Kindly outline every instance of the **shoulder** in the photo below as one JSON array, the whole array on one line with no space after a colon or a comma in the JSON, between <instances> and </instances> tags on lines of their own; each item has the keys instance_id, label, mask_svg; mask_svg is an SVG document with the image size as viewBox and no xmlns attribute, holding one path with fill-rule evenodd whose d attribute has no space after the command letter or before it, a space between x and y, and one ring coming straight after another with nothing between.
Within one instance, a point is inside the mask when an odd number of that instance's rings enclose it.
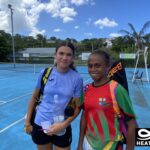
<instances>
[{"instance_id":1,"label":"shoulder","mask_svg":"<svg viewBox=\"0 0 150 150\"><path fill-rule=\"evenodd\" d=\"M40 72L40 74L43 74L46 68L43 68Z\"/></svg>"},{"instance_id":2,"label":"shoulder","mask_svg":"<svg viewBox=\"0 0 150 150\"><path fill-rule=\"evenodd\" d=\"M41 77L42 77L45 71L45 68L40 71L38 76Z\"/></svg>"},{"instance_id":3,"label":"shoulder","mask_svg":"<svg viewBox=\"0 0 150 150\"><path fill-rule=\"evenodd\" d=\"M119 89L124 89L122 85L121 84L114 80L110 80L109 85L112 87Z\"/></svg>"},{"instance_id":4,"label":"shoulder","mask_svg":"<svg viewBox=\"0 0 150 150\"><path fill-rule=\"evenodd\" d=\"M116 91L117 96L119 94L120 95L124 94L122 95L128 95L127 91L121 84L114 80L111 80L109 84L110 86L110 88L114 89L115 93Z\"/></svg>"},{"instance_id":5,"label":"shoulder","mask_svg":"<svg viewBox=\"0 0 150 150\"><path fill-rule=\"evenodd\" d=\"M54 70L53 69L52 67L49 67L42 69L40 73L41 76L48 74L52 74L50 73Z\"/></svg>"},{"instance_id":6,"label":"shoulder","mask_svg":"<svg viewBox=\"0 0 150 150\"><path fill-rule=\"evenodd\" d=\"M73 77L78 79L79 80L83 80L83 79L79 72L78 72L74 70L70 69L69 74L73 76Z\"/></svg>"},{"instance_id":7,"label":"shoulder","mask_svg":"<svg viewBox=\"0 0 150 150\"><path fill-rule=\"evenodd\" d=\"M117 87L119 83L118 82L114 80L110 80L109 83L109 85L117 85Z\"/></svg>"},{"instance_id":8,"label":"shoulder","mask_svg":"<svg viewBox=\"0 0 150 150\"><path fill-rule=\"evenodd\" d=\"M70 73L76 75L80 75L79 72L75 71L77 70L70 69L69 72Z\"/></svg>"}]
</instances>

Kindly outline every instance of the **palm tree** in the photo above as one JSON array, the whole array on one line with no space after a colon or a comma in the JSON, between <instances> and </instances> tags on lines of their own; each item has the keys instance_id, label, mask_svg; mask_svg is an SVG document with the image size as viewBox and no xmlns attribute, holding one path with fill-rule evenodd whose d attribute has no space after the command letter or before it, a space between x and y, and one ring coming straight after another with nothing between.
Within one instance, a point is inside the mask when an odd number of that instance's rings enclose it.
<instances>
[{"instance_id":1,"label":"palm tree","mask_svg":"<svg viewBox=\"0 0 150 150\"><path fill-rule=\"evenodd\" d=\"M135 30L134 26L130 23L128 23L129 26L131 30L131 32L130 32L126 30L121 30L118 32L122 33L125 33L128 37L132 38L135 42L135 46L139 49L142 49L144 45L145 41L144 43L144 33L146 29L150 26L150 21L147 21L143 26L141 30L138 32Z\"/></svg>"}]
</instances>

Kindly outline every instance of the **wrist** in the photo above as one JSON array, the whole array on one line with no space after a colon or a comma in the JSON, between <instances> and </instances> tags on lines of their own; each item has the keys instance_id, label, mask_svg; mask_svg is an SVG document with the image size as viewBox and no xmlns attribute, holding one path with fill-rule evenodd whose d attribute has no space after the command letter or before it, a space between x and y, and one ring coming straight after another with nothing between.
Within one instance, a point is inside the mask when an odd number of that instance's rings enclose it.
<instances>
[{"instance_id":1,"label":"wrist","mask_svg":"<svg viewBox=\"0 0 150 150\"><path fill-rule=\"evenodd\" d=\"M29 123L25 123L24 126L27 127L32 125Z\"/></svg>"},{"instance_id":2,"label":"wrist","mask_svg":"<svg viewBox=\"0 0 150 150\"><path fill-rule=\"evenodd\" d=\"M63 122L62 122L64 127L67 128L68 127L70 123L66 120Z\"/></svg>"}]
</instances>

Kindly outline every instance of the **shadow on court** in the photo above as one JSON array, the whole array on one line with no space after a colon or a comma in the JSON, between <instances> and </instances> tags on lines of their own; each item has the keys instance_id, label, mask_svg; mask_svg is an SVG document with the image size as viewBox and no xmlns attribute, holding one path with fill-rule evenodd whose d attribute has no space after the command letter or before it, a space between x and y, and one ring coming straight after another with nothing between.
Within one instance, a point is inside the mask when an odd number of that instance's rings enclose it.
<instances>
[{"instance_id":1,"label":"shadow on court","mask_svg":"<svg viewBox=\"0 0 150 150\"><path fill-rule=\"evenodd\" d=\"M0 93L0 144L0 150L36 150L36 146L32 143L31 137L25 133L24 133L23 129L24 121L24 117L27 109L27 105L32 92L34 88L36 79L38 74L29 73L25 72L17 72L5 70L0 70L0 86L1 84ZM149 99L150 95L150 83L145 83L141 84L140 80L133 84L131 81L132 73L130 72L134 70L127 70L127 75L129 87L130 96L133 104L133 106L137 116L137 120L140 128L144 127L142 128L150 127L150 121L149 123L150 117L150 103ZM76 150L79 134L79 127L80 115L73 121L72 125L73 133L73 142L72 140L71 150ZM87 83L91 81L91 80L87 74L87 69L83 67L78 69L84 79L84 82ZM136 150L146 150L150 149L150 148L142 147L136 147Z\"/></svg>"}]
</instances>

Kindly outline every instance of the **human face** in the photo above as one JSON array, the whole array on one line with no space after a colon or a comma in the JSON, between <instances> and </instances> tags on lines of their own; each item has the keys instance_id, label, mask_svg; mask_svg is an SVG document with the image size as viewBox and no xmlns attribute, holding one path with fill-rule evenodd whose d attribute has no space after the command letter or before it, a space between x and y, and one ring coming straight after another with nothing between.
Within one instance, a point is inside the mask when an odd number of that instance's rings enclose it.
<instances>
[{"instance_id":1,"label":"human face","mask_svg":"<svg viewBox=\"0 0 150 150\"><path fill-rule=\"evenodd\" d=\"M99 84L100 83L102 83L108 80L107 77L108 70L109 68L107 64L105 62L103 57L97 54L92 54L94 55L90 55L88 62L88 70L90 75L94 81L95 82Z\"/></svg>"},{"instance_id":2,"label":"human face","mask_svg":"<svg viewBox=\"0 0 150 150\"><path fill-rule=\"evenodd\" d=\"M61 71L68 69L70 64L72 63L73 59L73 53L72 49L66 46L62 46L59 48L58 49L55 55L56 65L57 63L57 68Z\"/></svg>"}]
</instances>

